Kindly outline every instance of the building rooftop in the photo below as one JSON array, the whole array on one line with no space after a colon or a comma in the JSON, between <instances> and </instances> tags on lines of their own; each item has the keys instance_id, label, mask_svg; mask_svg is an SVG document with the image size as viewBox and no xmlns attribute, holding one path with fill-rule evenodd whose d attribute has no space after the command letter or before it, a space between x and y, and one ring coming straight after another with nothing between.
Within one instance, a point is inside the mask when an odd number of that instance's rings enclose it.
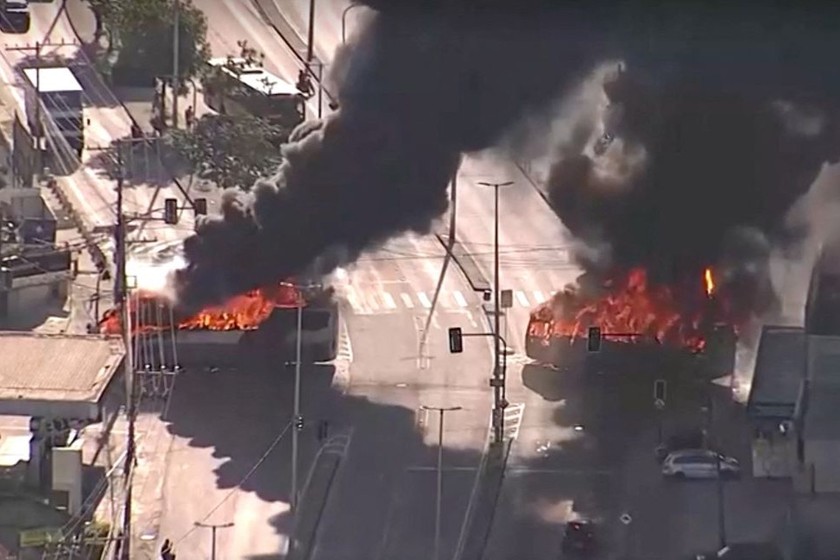
<instances>
[{"instance_id":1,"label":"building rooftop","mask_svg":"<svg viewBox=\"0 0 840 560\"><path fill-rule=\"evenodd\" d=\"M804 416L803 435L806 440L840 440L840 383L823 381L810 383L807 406Z\"/></svg>"},{"instance_id":2,"label":"building rooftop","mask_svg":"<svg viewBox=\"0 0 840 560\"><path fill-rule=\"evenodd\" d=\"M801 383L805 376L806 349L804 329L796 327L766 326L762 330L758 348L753 379L748 402L748 413L754 417L793 418L799 395Z\"/></svg>"},{"instance_id":3,"label":"building rooftop","mask_svg":"<svg viewBox=\"0 0 840 560\"><path fill-rule=\"evenodd\" d=\"M27 332L0 332L0 414L73 418L97 418L98 404L107 386L122 364L125 353L122 341L117 337L94 335L43 334Z\"/></svg>"},{"instance_id":4,"label":"building rooftop","mask_svg":"<svg viewBox=\"0 0 840 560\"><path fill-rule=\"evenodd\" d=\"M62 92L82 91L82 87L73 73L68 67L43 67L39 69L33 68L27 68L23 70L26 77L34 86L37 82L38 88L41 93Z\"/></svg>"}]
</instances>

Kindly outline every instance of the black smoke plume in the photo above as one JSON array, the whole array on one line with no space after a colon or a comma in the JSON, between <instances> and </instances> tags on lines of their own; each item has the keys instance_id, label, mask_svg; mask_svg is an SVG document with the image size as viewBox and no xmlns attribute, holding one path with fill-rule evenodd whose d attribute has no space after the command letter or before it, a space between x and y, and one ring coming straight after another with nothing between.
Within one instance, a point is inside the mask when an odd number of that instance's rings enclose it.
<instances>
[{"instance_id":1,"label":"black smoke plume","mask_svg":"<svg viewBox=\"0 0 840 560\"><path fill-rule=\"evenodd\" d=\"M463 1L371 2L366 3L378 10L342 64L337 92L340 109L317 125L306 124L283 149L285 160L275 179L258 184L250 194L227 192L220 217L204 221L184 244L188 266L178 274L176 284L182 306L196 307L309 270L318 259L335 266L403 231L425 231L446 208L446 186L462 153L492 147L517 121L540 112L602 60L626 59L629 75L642 77L615 98L627 106L617 134L647 147L649 165L623 197L601 196L581 146L566 146L552 179L558 212L575 234L585 239L596 235L611 243L616 263L657 260L664 254L675 257L674 266L718 255L720 236L733 225L762 227L772 222L798 189L812 178L834 120L817 136L779 144L783 136L759 101L799 101L792 93L815 93L809 107L829 96L824 84L837 81L827 60L837 52L833 29L825 30L820 76L803 71L801 53L784 49L761 60L750 49L756 32L765 43L781 37L777 28L790 21L787 10L772 14L767 27L751 12L679 3L679 9L660 8L654 3L622 3L619 10L607 3ZM744 22L743 35L728 35L717 41L721 21ZM696 241L700 231L711 236L710 247ZM745 172L769 161L775 165L754 174ZM687 200L695 205L689 220L683 215ZM709 113L708 125L701 124L697 110ZM792 177L796 184L778 185L780 177ZM708 150L729 141L733 150ZM732 119L737 121L738 135L729 133ZM694 217L713 208L706 221ZM762 132L746 132L757 124ZM790 32L793 44L801 37Z\"/></svg>"},{"instance_id":2,"label":"black smoke plume","mask_svg":"<svg viewBox=\"0 0 840 560\"><path fill-rule=\"evenodd\" d=\"M826 162L836 162L840 153L837 79L826 74L829 54L840 45L840 33L818 24L814 17L791 9L769 12L758 9L752 13L716 10L695 14L697 21L674 26L689 39L684 43L663 29L652 48L663 48L658 57L652 50L628 48L627 64L604 81L608 117L588 128L585 123L560 147L549 175L550 200L564 223L587 246L605 249L580 251L579 258L586 269L603 278L634 267L645 267L653 281L697 290L706 266L714 269L719 283L732 294L741 314L772 311L776 299L771 287L768 264L771 247L797 241L807 232L784 230L784 217L795 201L808 190ZM680 50L663 47L681 45Z\"/></svg>"}]
</instances>

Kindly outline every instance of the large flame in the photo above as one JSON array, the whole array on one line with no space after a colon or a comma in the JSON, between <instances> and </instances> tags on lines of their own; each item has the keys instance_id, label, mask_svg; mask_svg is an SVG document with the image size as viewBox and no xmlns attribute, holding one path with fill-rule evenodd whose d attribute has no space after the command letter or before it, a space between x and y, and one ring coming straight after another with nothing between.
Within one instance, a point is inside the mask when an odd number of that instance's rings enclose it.
<instances>
[{"instance_id":1,"label":"large flame","mask_svg":"<svg viewBox=\"0 0 840 560\"><path fill-rule=\"evenodd\" d=\"M679 299L675 294L676 290L669 286L651 284L644 269L636 268L603 284L604 293L595 298L586 298L578 288L567 288L533 311L529 325L528 335L550 343L552 337L586 337L589 326L600 326L606 338L629 342L654 339L660 343L685 347L700 352L705 347L705 336L711 326L725 319L726 307L712 297L716 290L711 269L705 269L702 279L702 288L695 282L692 297L683 297L684 291L679 291Z\"/></svg>"},{"instance_id":2,"label":"large flame","mask_svg":"<svg viewBox=\"0 0 840 560\"><path fill-rule=\"evenodd\" d=\"M707 267L704 272L704 281L706 294L711 297L714 293L716 288L712 271L712 269Z\"/></svg>"},{"instance_id":3,"label":"large flame","mask_svg":"<svg viewBox=\"0 0 840 560\"><path fill-rule=\"evenodd\" d=\"M175 321L178 329L195 330L200 329L217 331L240 330L254 330L269 317L276 308L294 308L308 304L294 284L282 283L275 287L258 289L233 297L221 305L207 308L192 316L175 320L171 305L157 293L139 291L132 293L130 303L132 330L142 332L168 328ZM112 308L105 313L100 323L100 331L109 334L119 334L122 329L121 314L119 308Z\"/></svg>"}]
</instances>

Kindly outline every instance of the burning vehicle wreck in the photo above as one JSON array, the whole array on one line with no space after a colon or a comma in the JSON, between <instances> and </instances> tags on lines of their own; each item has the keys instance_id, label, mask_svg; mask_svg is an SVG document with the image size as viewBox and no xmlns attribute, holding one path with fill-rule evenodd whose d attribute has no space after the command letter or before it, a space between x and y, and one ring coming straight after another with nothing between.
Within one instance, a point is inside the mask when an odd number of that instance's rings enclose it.
<instances>
[{"instance_id":1,"label":"burning vehicle wreck","mask_svg":"<svg viewBox=\"0 0 840 560\"><path fill-rule=\"evenodd\" d=\"M150 341L159 347L145 357L145 362L185 365L207 362L215 364L240 362L244 354L257 352L274 362L295 359L298 311L300 311L302 355L307 362L322 362L334 359L337 353L338 325L338 308L330 290L319 287L302 293L293 284L281 283L275 286L253 290L230 298L220 305L209 306L196 313L184 311L157 293L138 291L132 294L128 302L132 338L139 347ZM120 308L112 308L105 313L100 324L100 332L114 334L121 332L123 322ZM140 351L140 361L144 359L144 352Z\"/></svg>"},{"instance_id":2,"label":"burning vehicle wreck","mask_svg":"<svg viewBox=\"0 0 840 560\"><path fill-rule=\"evenodd\" d=\"M715 377L731 373L734 365L738 328L748 319L735 314L735 309L729 304L725 293L718 293L712 268L706 268L698 282L674 287L651 283L644 268L635 268L612 279L600 282L585 274L578 279L577 285L569 286L532 311L526 335L526 352L529 357L543 363L561 366L576 353L582 352L589 327L601 327L605 350L624 352L653 350L660 358L681 360L684 365L689 358L692 367L707 376Z\"/></svg>"}]
</instances>

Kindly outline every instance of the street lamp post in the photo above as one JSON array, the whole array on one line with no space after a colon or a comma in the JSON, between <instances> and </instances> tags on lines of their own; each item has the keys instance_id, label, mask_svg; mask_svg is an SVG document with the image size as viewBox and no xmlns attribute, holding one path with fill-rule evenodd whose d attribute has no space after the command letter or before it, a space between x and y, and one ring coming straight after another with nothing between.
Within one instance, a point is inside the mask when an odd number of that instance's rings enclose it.
<instances>
[{"instance_id":1,"label":"street lamp post","mask_svg":"<svg viewBox=\"0 0 840 560\"><path fill-rule=\"evenodd\" d=\"M234 526L233 522L222 524L204 524L199 522L195 522L194 525L198 528L207 528L211 529L211 560L216 560L216 542L217 544L216 535L218 529L230 528Z\"/></svg>"},{"instance_id":2,"label":"street lamp post","mask_svg":"<svg viewBox=\"0 0 840 560\"><path fill-rule=\"evenodd\" d=\"M361 7L363 5L354 3L348 6L343 10L341 18L341 30L342 44L346 44L346 22L347 16L350 11L355 8Z\"/></svg>"},{"instance_id":3,"label":"street lamp post","mask_svg":"<svg viewBox=\"0 0 840 560\"><path fill-rule=\"evenodd\" d=\"M443 449L444 417L445 413L461 410L461 406L441 407L428 406L424 405L420 409L427 411L437 411L439 415L438 446L437 471L436 506L435 523L434 552L433 560L440 560L441 538L442 487L443 485Z\"/></svg>"},{"instance_id":4,"label":"street lamp post","mask_svg":"<svg viewBox=\"0 0 840 560\"><path fill-rule=\"evenodd\" d=\"M500 366L500 357L501 353L500 344L500 325L499 252L499 188L514 184L513 180L501 183L480 182L476 184L494 189L494 331L496 335L494 339L494 366L493 375L494 397L494 438L497 444L503 441L503 426L504 420L503 416L505 393L505 384Z\"/></svg>"},{"instance_id":5,"label":"street lamp post","mask_svg":"<svg viewBox=\"0 0 840 560\"><path fill-rule=\"evenodd\" d=\"M297 303L295 365L295 374L293 404L293 420L294 424L292 434L291 487L290 508L293 515L297 513L298 499L298 470L299 438L300 432L303 427L303 418L301 414L301 375L302 353L302 319L305 302L299 295ZM319 285L308 285L290 284L298 292L305 289L315 288Z\"/></svg>"},{"instance_id":6,"label":"street lamp post","mask_svg":"<svg viewBox=\"0 0 840 560\"><path fill-rule=\"evenodd\" d=\"M172 86L173 100L173 114L172 118L173 128L178 128L179 114L178 116L179 106L179 99L178 99L180 87L179 77L180 69L179 71L180 26L180 0L175 0L174 7L173 48L173 58L172 62L173 70Z\"/></svg>"}]
</instances>

